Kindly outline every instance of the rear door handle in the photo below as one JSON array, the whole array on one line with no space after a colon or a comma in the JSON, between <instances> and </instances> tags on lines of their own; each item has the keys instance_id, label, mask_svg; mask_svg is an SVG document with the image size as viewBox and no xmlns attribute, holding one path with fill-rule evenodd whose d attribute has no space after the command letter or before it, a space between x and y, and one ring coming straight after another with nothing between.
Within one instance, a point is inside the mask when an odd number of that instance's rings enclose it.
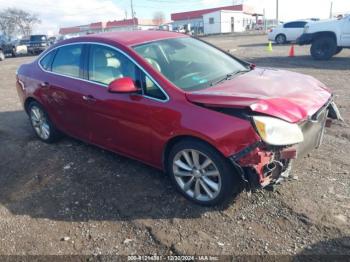
<instances>
[{"instance_id":1,"label":"rear door handle","mask_svg":"<svg viewBox=\"0 0 350 262\"><path fill-rule=\"evenodd\" d=\"M93 102L97 101L96 100L92 95L85 95L82 97L84 101Z\"/></svg>"}]
</instances>

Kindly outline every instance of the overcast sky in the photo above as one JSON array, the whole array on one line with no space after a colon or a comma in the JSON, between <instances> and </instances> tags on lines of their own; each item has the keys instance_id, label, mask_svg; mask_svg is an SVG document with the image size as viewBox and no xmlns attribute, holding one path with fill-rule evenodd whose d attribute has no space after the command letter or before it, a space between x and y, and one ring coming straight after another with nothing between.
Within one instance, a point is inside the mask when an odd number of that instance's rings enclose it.
<instances>
[{"instance_id":1,"label":"overcast sky","mask_svg":"<svg viewBox=\"0 0 350 262\"><path fill-rule=\"evenodd\" d=\"M17 7L37 14L43 23L35 28L36 32L55 34L58 32L59 27L86 24L93 22L124 19L126 14L130 18L131 14L130 7L130 0L27 0L0 0L0 9L11 7ZM183 1L179 0L133 0L136 16L140 18L152 18L154 12L159 11L163 11L168 19L170 19L170 13L177 12L208 8L219 6L229 5L234 2L239 3L243 0L187 0ZM309 18L313 17L328 18L329 14L331 0L280 0L280 19L284 21L302 18ZM267 18L275 18L275 6L276 0L244 0L245 4L255 6L258 12L262 12L265 7ZM333 8L334 12L350 12L350 0L333 0L334 6Z\"/></svg>"}]
</instances>

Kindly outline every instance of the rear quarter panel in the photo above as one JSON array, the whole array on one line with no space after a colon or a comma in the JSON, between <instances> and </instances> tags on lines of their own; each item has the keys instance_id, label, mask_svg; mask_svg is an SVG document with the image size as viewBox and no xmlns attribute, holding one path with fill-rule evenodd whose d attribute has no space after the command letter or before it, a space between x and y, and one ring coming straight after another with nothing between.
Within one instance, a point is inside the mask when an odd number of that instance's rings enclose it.
<instances>
[{"instance_id":1,"label":"rear quarter panel","mask_svg":"<svg viewBox=\"0 0 350 262\"><path fill-rule=\"evenodd\" d=\"M45 100L43 98L43 94L40 89L40 85L42 78L43 77L37 64L36 60L33 62L28 64L24 64L19 67L17 74L17 80L18 86L17 90L18 90L22 101L24 105L24 103L27 98L31 97L37 100L42 104L45 104Z\"/></svg>"}]
</instances>

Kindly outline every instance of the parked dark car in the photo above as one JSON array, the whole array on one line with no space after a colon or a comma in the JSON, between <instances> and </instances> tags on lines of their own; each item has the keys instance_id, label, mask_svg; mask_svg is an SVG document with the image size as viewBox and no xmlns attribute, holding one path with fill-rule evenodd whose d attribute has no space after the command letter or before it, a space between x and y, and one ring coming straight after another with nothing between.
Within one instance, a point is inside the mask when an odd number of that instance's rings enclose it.
<instances>
[{"instance_id":1,"label":"parked dark car","mask_svg":"<svg viewBox=\"0 0 350 262\"><path fill-rule=\"evenodd\" d=\"M0 61L3 61L5 59L6 55L10 55L15 56L15 52L14 45L10 42L8 38L4 36L0 36Z\"/></svg>"},{"instance_id":2,"label":"parked dark car","mask_svg":"<svg viewBox=\"0 0 350 262\"><path fill-rule=\"evenodd\" d=\"M276 183L288 175L291 165L291 160L304 155L321 144L327 118L341 119L333 99L333 94L324 84L309 76L277 69L260 68L236 58L204 42L183 34L160 31L135 31L97 34L65 40L51 47L33 62L20 66L17 73L17 90L35 132L42 141L49 143L54 142L61 132L95 145L139 160L167 172L178 190L187 198L201 205L213 205L232 198L243 183L248 188L256 187L260 188Z\"/></svg>"},{"instance_id":3,"label":"parked dark car","mask_svg":"<svg viewBox=\"0 0 350 262\"><path fill-rule=\"evenodd\" d=\"M29 40L28 49L28 53L33 54L38 54L45 50L49 45L48 37L45 35L31 35Z\"/></svg>"}]
</instances>

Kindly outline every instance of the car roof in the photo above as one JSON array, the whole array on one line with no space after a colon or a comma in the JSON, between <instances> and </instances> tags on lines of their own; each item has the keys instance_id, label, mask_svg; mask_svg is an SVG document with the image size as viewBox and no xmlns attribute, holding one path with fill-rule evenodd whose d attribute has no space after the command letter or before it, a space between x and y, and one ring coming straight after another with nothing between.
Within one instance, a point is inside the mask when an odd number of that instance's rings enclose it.
<instances>
[{"instance_id":1,"label":"car roof","mask_svg":"<svg viewBox=\"0 0 350 262\"><path fill-rule=\"evenodd\" d=\"M71 39L75 42L80 41L96 41L107 40L115 42L124 45L129 46L133 46L145 43L159 40L175 38L184 37L190 37L180 33L165 31L150 31L152 30L144 31L134 31L112 32L108 32L96 34L92 34Z\"/></svg>"},{"instance_id":2,"label":"car roof","mask_svg":"<svg viewBox=\"0 0 350 262\"><path fill-rule=\"evenodd\" d=\"M298 22L313 22L313 20L309 19L301 19L299 20L295 20L286 22L283 24Z\"/></svg>"}]
</instances>

